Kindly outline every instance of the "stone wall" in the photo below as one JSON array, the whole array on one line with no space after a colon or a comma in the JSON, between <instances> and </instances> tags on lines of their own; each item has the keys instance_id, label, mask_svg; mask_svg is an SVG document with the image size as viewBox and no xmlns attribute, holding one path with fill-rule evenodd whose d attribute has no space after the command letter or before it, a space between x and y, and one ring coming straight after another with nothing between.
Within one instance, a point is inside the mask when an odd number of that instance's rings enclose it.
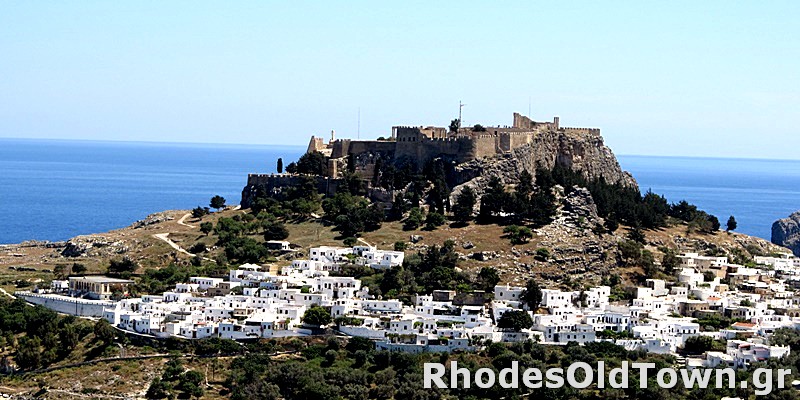
<instances>
[{"instance_id":1,"label":"stone wall","mask_svg":"<svg viewBox=\"0 0 800 400\"><path fill-rule=\"evenodd\" d=\"M280 192L286 188L299 185L306 179L306 176L293 174L248 174L247 184L242 191L241 207L245 208L249 208L259 191L275 194ZM331 195L335 193L342 180L325 177L316 177L311 177L316 181L318 193L325 195Z\"/></svg>"},{"instance_id":2,"label":"stone wall","mask_svg":"<svg viewBox=\"0 0 800 400\"><path fill-rule=\"evenodd\" d=\"M400 159L407 157L416 161L418 166L422 167L427 162L437 157L442 157L453 160L460 163L475 158L475 143L469 138L465 137L433 139L422 136L418 136L415 141L398 141L395 152L395 158Z\"/></svg>"},{"instance_id":3,"label":"stone wall","mask_svg":"<svg viewBox=\"0 0 800 400\"><path fill-rule=\"evenodd\" d=\"M115 303L111 301L88 300L49 294L38 294L30 292L16 292L15 296L33 304L41 305L56 312L83 317L88 317L101 318L105 308L114 307Z\"/></svg>"}]
</instances>

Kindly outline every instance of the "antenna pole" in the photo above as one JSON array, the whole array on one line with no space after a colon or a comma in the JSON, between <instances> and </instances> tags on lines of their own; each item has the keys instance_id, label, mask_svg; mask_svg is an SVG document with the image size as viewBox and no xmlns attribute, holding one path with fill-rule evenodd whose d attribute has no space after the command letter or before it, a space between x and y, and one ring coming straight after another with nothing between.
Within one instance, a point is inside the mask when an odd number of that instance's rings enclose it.
<instances>
[{"instance_id":1,"label":"antenna pole","mask_svg":"<svg viewBox=\"0 0 800 400\"><path fill-rule=\"evenodd\" d=\"M460 100L459 103L459 116L458 121L460 126L462 123L462 109L465 104L463 104Z\"/></svg>"}]
</instances>

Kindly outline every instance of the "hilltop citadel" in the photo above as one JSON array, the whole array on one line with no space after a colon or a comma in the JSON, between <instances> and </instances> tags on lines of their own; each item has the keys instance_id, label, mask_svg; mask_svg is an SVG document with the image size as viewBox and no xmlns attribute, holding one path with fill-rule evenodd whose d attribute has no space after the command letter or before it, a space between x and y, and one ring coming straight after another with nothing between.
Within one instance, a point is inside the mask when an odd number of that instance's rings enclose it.
<instances>
[{"instance_id":1,"label":"hilltop citadel","mask_svg":"<svg viewBox=\"0 0 800 400\"><path fill-rule=\"evenodd\" d=\"M317 136L312 136L307 149L307 154L318 152L324 156L327 166L325 173L315 177L320 194L333 194L348 171L370 184L379 181L381 166L391 165L411 165L419 171L433 160L442 160L449 166L448 183L453 188L488 175L509 172L502 180L507 183L514 183L516 174L523 169L530 172L540 167L551 169L556 165L579 171L589 178L603 178L610 182L633 186L635 182L630 175L621 170L611 150L605 146L599 129L589 128L561 127L559 117L554 117L552 122L540 122L514 112L512 126L437 127L433 126L393 126L389 136L371 140L338 139L333 131L329 141ZM274 192L297 184L302 178L295 174L249 174L247 184L242 193L242 205L247 207L257 191ZM380 188L370 187L368 195L374 200L391 201L392 194Z\"/></svg>"},{"instance_id":2,"label":"hilltop citadel","mask_svg":"<svg viewBox=\"0 0 800 400\"><path fill-rule=\"evenodd\" d=\"M538 122L518 113L513 113L513 126L484 127L480 125L455 129L432 126L392 126L390 137L385 139L369 140L336 139L333 132L327 144L322 137L312 136L306 152L318 151L329 157L329 177L334 178L341 176L342 168L346 166L348 156L360 160L366 155L387 157L394 160L410 160L420 167L437 157L460 164L473 160L504 154L522 146L533 143L533 139L543 132L552 131L575 135L600 135L600 129L560 127L558 117L554 117L552 122ZM374 172L374 163L360 162L356 167L356 173L364 177L371 177Z\"/></svg>"}]
</instances>

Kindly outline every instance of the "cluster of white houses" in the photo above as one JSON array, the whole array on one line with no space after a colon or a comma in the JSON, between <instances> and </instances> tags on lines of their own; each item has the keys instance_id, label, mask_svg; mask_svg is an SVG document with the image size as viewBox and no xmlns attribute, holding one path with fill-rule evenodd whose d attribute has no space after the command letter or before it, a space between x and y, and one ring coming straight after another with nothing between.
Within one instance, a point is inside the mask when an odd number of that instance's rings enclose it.
<instances>
[{"instance_id":1,"label":"cluster of white houses","mask_svg":"<svg viewBox=\"0 0 800 400\"><path fill-rule=\"evenodd\" d=\"M404 305L400 300L375 298L356 278L331 275L346 263L358 263L376 268L390 268L403 263L403 252L382 251L369 246L357 246L352 248L320 247L310 249L309 259L297 260L279 269L247 264L230 271L227 279L195 277L163 294L123 299L104 309L102 317L121 329L159 337L251 339L302 335L310 333L301 318L311 305L329 308L338 330L345 334L375 339L378 348L410 352L471 350L486 340L512 342L531 339L548 344L584 343L600 340L612 340L630 350L642 349L650 352L673 353L694 335L727 340L728 346L725 352L707 352L701 362L705 365L744 365L771 357L781 357L789 353L789 348L770 345L769 339L773 331L781 327L800 328L800 297L793 289L800 280L800 260L789 255L756 258L758 265L750 268L729 263L727 257L710 257L688 252L681 256L681 266L674 284L652 279L638 289L634 299L623 306L610 301L611 290L606 285L576 292L544 289L539 312L532 312L519 300L525 288L504 285L496 286L492 297L479 293L461 293L442 291L416 296L412 305ZM502 314L512 310L523 310L530 313L534 326L520 331L499 329L496 324ZM720 330L701 329L700 322L713 320L716 315L736 322ZM70 288L86 289L77 278ZM126 282L110 282L117 287Z\"/></svg>"}]
</instances>

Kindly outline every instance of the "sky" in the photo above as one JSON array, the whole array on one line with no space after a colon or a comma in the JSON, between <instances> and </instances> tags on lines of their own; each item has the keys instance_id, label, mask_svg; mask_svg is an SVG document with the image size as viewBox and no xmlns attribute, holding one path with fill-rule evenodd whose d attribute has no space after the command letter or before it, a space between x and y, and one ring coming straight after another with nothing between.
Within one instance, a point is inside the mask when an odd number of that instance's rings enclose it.
<instances>
[{"instance_id":1,"label":"sky","mask_svg":"<svg viewBox=\"0 0 800 400\"><path fill-rule=\"evenodd\" d=\"M510 125L513 112L530 113L536 121L559 116L562 126L599 127L609 147L621 154L800 159L800 38L800 1L745 2L489 1L318 2L88 1L9 1L0 2L0 137L306 145L312 135L367 138L389 135L391 125L449 125L463 100L463 124Z\"/></svg>"}]
</instances>

